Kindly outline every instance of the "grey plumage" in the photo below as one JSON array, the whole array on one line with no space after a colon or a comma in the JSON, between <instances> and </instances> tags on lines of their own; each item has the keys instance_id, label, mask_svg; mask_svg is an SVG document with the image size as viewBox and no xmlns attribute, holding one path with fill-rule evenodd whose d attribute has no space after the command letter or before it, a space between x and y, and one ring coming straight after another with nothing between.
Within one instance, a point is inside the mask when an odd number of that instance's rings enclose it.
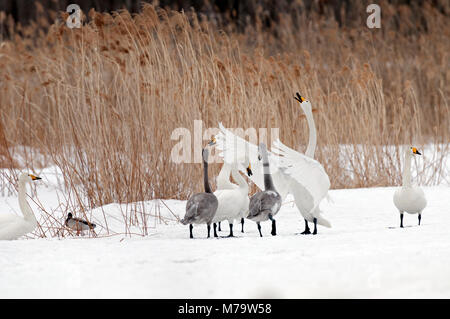
<instances>
[{"instance_id":1,"label":"grey plumage","mask_svg":"<svg viewBox=\"0 0 450 319\"><path fill-rule=\"evenodd\" d=\"M215 195L211 193L197 193L192 196L188 201L186 207L186 213L184 217L180 222L185 225L190 224L210 224L216 212L218 205L218 201Z\"/></svg>"},{"instance_id":2,"label":"grey plumage","mask_svg":"<svg viewBox=\"0 0 450 319\"><path fill-rule=\"evenodd\" d=\"M64 225L76 231L83 231L91 229L93 229L97 226L94 224L89 222L82 219L73 217L72 213L69 213Z\"/></svg>"},{"instance_id":3,"label":"grey plumage","mask_svg":"<svg viewBox=\"0 0 450 319\"><path fill-rule=\"evenodd\" d=\"M269 219L269 213L272 217L277 214L281 206L281 196L275 191L269 190L267 191L262 191L257 193L250 198L249 211L249 215L246 217L249 219L256 222L265 221Z\"/></svg>"},{"instance_id":4,"label":"grey plumage","mask_svg":"<svg viewBox=\"0 0 450 319\"><path fill-rule=\"evenodd\" d=\"M272 179L270 174L268 156L266 147L264 143L259 144L259 151L263 161L264 173L264 180L265 190L257 193L250 198L249 211L247 218L257 223L260 236L262 237L260 222L270 219L272 222L272 235L276 235L276 225L274 217L278 212L281 206L282 202L281 196L276 190L273 184Z\"/></svg>"},{"instance_id":5,"label":"grey plumage","mask_svg":"<svg viewBox=\"0 0 450 319\"><path fill-rule=\"evenodd\" d=\"M208 175L208 160L209 150L205 148L202 152L203 157L204 175L204 183L205 193L200 193L194 194L188 201L186 207L186 212L184 217L180 222L185 225L190 224L190 238L193 238L192 231L192 224L207 224L208 232L208 237L210 237L210 227L213 218L217 210L218 204L217 197L213 194L209 184ZM214 229L214 233L216 237L216 232Z\"/></svg>"}]
</instances>

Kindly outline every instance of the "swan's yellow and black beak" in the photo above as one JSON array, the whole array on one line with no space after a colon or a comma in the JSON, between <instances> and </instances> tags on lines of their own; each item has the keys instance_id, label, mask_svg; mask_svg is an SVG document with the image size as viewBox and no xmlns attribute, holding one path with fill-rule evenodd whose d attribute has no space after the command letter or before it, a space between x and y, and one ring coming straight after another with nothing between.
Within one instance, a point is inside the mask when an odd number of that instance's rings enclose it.
<instances>
[{"instance_id":1,"label":"swan's yellow and black beak","mask_svg":"<svg viewBox=\"0 0 450 319\"><path fill-rule=\"evenodd\" d=\"M41 180L42 178L36 176L31 174L28 175L30 176L32 180Z\"/></svg>"},{"instance_id":2,"label":"swan's yellow and black beak","mask_svg":"<svg viewBox=\"0 0 450 319\"><path fill-rule=\"evenodd\" d=\"M249 177L253 175L251 168L251 164L250 163L246 169L247 173L247 174Z\"/></svg>"},{"instance_id":3,"label":"swan's yellow and black beak","mask_svg":"<svg viewBox=\"0 0 450 319\"><path fill-rule=\"evenodd\" d=\"M212 138L208 144L210 146L212 146L216 144L216 139L217 138L213 137Z\"/></svg>"},{"instance_id":4,"label":"swan's yellow and black beak","mask_svg":"<svg viewBox=\"0 0 450 319\"><path fill-rule=\"evenodd\" d=\"M423 155L417 150L418 149L414 147L410 148L412 149L413 154L419 155Z\"/></svg>"},{"instance_id":5,"label":"swan's yellow and black beak","mask_svg":"<svg viewBox=\"0 0 450 319\"><path fill-rule=\"evenodd\" d=\"M303 97L302 97L297 91L296 96L294 96L294 100L295 99L300 103L304 102L306 99Z\"/></svg>"}]
</instances>

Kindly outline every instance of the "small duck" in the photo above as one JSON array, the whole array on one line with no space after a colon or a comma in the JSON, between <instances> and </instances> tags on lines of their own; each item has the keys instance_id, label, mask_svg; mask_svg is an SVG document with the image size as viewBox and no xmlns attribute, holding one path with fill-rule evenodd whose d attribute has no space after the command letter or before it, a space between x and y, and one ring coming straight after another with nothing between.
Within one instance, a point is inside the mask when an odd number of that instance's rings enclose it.
<instances>
[{"instance_id":1,"label":"small duck","mask_svg":"<svg viewBox=\"0 0 450 319\"><path fill-rule=\"evenodd\" d=\"M73 230L77 231L77 235L87 230L92 230L97 226L94 224L79 218L73 217L72 213L69 213L65 222L65 226Z\"/></svg>"}]
</instances>

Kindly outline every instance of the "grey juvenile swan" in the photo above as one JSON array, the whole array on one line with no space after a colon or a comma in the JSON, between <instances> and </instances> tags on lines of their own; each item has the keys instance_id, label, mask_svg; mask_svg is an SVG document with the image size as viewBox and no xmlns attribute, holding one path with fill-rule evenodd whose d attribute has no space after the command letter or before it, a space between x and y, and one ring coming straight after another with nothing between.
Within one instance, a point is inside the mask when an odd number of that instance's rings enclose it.
<instances>
[{"instance_id":1,"label":"grey juvenile swan","mask_svg":"<svg viewBox=\"0 0 450 319\"><path fill-rule=\"evenodd\" d=\"M270 172L268 156L266 146L264 143L259 143L259 152L263 162L264 180L264 191L258 192L250 198L249 211L247 218L256 222L257 224L260 235L262 237L260 222L270 219L272 222L272 229L271 233L274 237L276 234L276 223L274 217L278 212L282 203L281 195L275 190Z\"/></svg>"},{"instance_id":2,"label":"grey juvenile swan","mask_svg":"<svg viewBox=\"0 0 450 319\"><path fill-rule=\"evenodd\" d=\"M204 171L204 183L205 193L200 193L194 194L188 201L186 207L186 213L184 217L180 222L185 225L190 224L190 238L193 238L193 224L207 224L208 238L210 237L210 233L212 220L216 212L218 205L218 201L216 196L212 192L209 184L208 177L208 162L209 150L205 147L202 152ZM214 236L217 237L216 231Z\"/></svg>"}]
</instances>

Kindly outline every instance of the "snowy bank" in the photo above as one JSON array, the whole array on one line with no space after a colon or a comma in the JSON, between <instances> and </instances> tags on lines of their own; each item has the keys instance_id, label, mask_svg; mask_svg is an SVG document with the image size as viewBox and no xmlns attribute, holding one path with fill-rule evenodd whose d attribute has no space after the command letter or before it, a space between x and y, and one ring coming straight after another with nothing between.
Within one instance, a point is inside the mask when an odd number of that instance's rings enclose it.
<instances>
[{"instance_id":1,"label":"snowy bank","mask_svg":"<svg viewBox=\"0 0 450 319\"><path fill-rule=\"evenodd\" d=\"M115 298L244 298L263 297L286 298L330 298L372 298L376 297L399 298L450 298L450 218L450 187L424 187L429 204L423 214L423 226L417 226L417 215L405 215L405 229L399 229L399 215L392 202L393 188L334 190L330 192L333 202L324 202L322 208L333 227L329 229L320 227L318 236L297 235L304 228L300 215L289 198L277 216L278 236L270 236L270 223L263 223L263 238L259 238L255 222L246 221L246 234L236 232L237 238L206 239L206 227L194 227L195 240L190 240L187 227L173 222L150 228L148 236L131 238L124 235L94 239L79 237L9 241L0 241L0 298ZM168 205L175 214L184 215L184 201L169 201ZM228 227L224 222L222 235L226 235Z\"/></svg>"}]
</instances>

